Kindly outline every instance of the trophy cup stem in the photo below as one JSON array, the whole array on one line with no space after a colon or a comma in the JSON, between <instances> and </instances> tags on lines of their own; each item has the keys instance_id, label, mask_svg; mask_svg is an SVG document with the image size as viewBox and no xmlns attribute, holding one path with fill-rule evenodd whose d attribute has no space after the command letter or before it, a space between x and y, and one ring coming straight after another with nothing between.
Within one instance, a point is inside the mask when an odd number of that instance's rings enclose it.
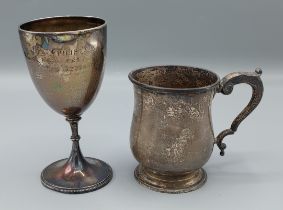
<instances>
[{"instance_id":1,"label":"trophy cup stem","mask_svg":"<svg viewBox=\"0 0 283 210\"><path fill-rule=\"evenodd\" d=\"M80 137L78 133L78 121L82 118L79 116L69 116L65 119L70 123L72 133L71 138L72 142L72 150L68 159L64 159L53 163L44 169L41 175L41 180L43 185L50 189L64 193L83 193L93 191L98 189L104 186L111 180L112 176L112 170L110 166L106 163L100 160L93 158L87 157L85 158L82 154L79 144Z\"/></svg>"},{"instance_id":2,"label":"trophy cup stem","mask_svg":"<svg viewBox=\"0 0 283 210\"><path fill-rule=\"evenodd\" d=\"M84 165L86 165L86 162L84 157L81 152L78 141L73 141L72 150L69 158L67 162L67 166L68 164L71 168L72 169L76 171L81 171L85 168Z\"/></svg>"},{"instance_id":3,"label":"trophy cup stem","mask_svg":"<svg viewBox=\"0 0 283 210\"><path fill-rule=\"evenodd\" d=\"M87 167L87 163L80 149L79 143L80 137L80 136L78 133L78 121L82 118L79 116L74 116L70 117L67 117L66 119L70 124L72 133L71 137L72 143L73 141L72 150L70 156L66 164L68 167L70 171L82 171Z\"/></svg>"}]
</instances>

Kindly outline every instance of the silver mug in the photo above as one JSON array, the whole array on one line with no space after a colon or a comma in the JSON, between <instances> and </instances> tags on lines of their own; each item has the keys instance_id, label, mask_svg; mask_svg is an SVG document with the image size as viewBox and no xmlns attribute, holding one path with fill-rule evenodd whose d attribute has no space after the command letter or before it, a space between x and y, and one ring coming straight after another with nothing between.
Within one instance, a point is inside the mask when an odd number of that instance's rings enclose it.
<instances>
[{"instance_id":1,"label":"silver mug","mask_svg":"<svg viewBox=\"0 0 283 210\"><path fill-rule=\"evenodd\" d=\"M153 66L132 71L129 75L129 79L134 85L134 94L135 102L130 137L130 143L133 154L139 164L135 171L135 176L138 182L154 190L161 192L174 193L187 192L197 189L203 185L207 178L206 172L202 167L210 157L215 143L219 148L223 156L226 145L222 142L224 137L235 133L239 125L257 106L261 100L263 92L263 85L260 77L262 72L259 68L254 72L242 73L238 72L229 74L220 80L219 76L213 72L204 69L184 66ZM230 128L223 131L216 137L214 137L211 116L211 103L216 93L221 93L227 95L233 91L233 85L244 83L248 84L253 88L252 97L249 103L239 115L235 119L232 123Z\"/></svg>"}]
</instances>

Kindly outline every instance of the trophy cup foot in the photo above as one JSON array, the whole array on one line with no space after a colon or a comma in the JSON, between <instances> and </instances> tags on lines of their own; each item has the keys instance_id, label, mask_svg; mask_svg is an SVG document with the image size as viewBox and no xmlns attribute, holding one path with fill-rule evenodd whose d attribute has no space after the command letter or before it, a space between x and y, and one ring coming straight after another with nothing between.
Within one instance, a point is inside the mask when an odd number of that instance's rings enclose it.
<instances>
[{"instance_id":1,"label":"trophy cup foot","mask_svg":"<svg viewBox=\"0 0 283 210\"><path fill-rule=\"evenodd\" d=\"M41 176L41 181L44 186L52 190L57 191L63 193L73 194L84 193L96 190L104 186L109 183L112 178L112 170L110 166L106 163L100 160L93 158L87 157L80 161L81 165L80 169L76 168L76 169L72 166L72 162L68 161L71 159L65 159L57 161L48 166L42 171Z\"/></svg>"},{"instance_id":2,"label":"trophy cup foot","mask_svg":"<svg viewBox=\"0 0 283 210\"><path fill-rule=\"evenodd\" d=\"M152 190L165 193L182 193L189 192L195 190L199 188L206 182L207 178L207 176L205 170L201 168L194 171L189 172L181 174L164 174L151 169L146 168L140 165L139 164L135 170L135 177L138 182Z\"/></svg>"}]
</instances>

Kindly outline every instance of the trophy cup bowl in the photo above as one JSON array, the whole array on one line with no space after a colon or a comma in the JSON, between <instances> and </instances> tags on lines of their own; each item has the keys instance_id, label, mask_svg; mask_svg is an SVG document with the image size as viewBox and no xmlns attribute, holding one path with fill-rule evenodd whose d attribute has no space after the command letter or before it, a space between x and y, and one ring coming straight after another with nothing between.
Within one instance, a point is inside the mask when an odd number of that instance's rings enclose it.
<instances>
[{"instance_id":1,"label":"trophy cup bowl","mask_svg":"<svg viewBox=\"0 0 283 210\"><path fill-rule=\"evenodd\" d=\"M41 174L41 181L44 186L53 190L64 193L84 193L98 189L106 185L112 179L112 170L110 166L104 162L94 158L84 157L81 152L79 145L78 122L81 118L81 114L85 111L95 98L100 86L103 76L104 66L106 51L106 23L103 19L92 17L67 16L63 17L53 17L34 20L20 25L19 28L19 33L22 46L31 77L39 93L46 103L57 112L65 116L71 127L72 133L71 139L73 143L71 153L69 158L57 161L46 167Z\"/></svg>"}]
</instances>

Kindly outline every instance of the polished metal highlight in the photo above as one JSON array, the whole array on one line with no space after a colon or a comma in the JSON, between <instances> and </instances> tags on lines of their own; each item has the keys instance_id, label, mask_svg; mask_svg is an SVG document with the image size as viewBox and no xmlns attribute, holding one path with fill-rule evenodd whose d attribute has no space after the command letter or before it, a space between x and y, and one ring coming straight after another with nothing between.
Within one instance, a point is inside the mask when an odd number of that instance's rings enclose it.
<instances>
[{"instance_id":1,"label":"polished metal highlight","mask_svg":"<svg viewBox=\"0 0 283 210\"><path fill-rule=\"evenodd\" d=\"M226 146L222 141L225 136L233 134L237 129L239 125L258 105L262 97L263 91L263 85L260 78L262 71L257 68L255 72L245 73L232 73L220 80L217 74L210 71L198 68L182 66L154 66L133 71L129 74L129 78L134 85L135 104L134 108L130 139L131 147L133 153L136 159L140 164L135 171L135 176L138 182L152 189L160 192L175 193L188 192L199 188L205 183L207 176L202 166L207 162L211 155L215 143L220 149L220 154L224 156L224 150ZM249 103L233 122L230 128L222 132L215 138L212 126L211 113L211 104L215 94L220 92L226 95L232 92L233 86L241 83L245 83L250 85L253 90L252 97Z\"/></svg>"},{"instance_id":2,"label":"polished metal highlight","mask_svg":"<svg viewBox=\"0 0 283 210\"><path fill-rule=\"evenodd\" d=\"M106 23L103 19L92 17L65 16L67 17L55 17L39 19L25 23L19 26L19 32L22 46L31 77L39 93L46 103L57 112L65 116L71 127L72 133L71 139L73 143L72 150L69 158L57 161L53 163L44 169L41 175L41 180L43 185L50 189L64 193L82 193L92 191L102 187L108 183L112 177L112 170L110 166L103 161L93 158L84 158L80 150L79 143L80 137L78 133L78 122L81 118L81 115L94 100L99 89L103 75L106 52Z\"/></svg>"}]
</instances>

